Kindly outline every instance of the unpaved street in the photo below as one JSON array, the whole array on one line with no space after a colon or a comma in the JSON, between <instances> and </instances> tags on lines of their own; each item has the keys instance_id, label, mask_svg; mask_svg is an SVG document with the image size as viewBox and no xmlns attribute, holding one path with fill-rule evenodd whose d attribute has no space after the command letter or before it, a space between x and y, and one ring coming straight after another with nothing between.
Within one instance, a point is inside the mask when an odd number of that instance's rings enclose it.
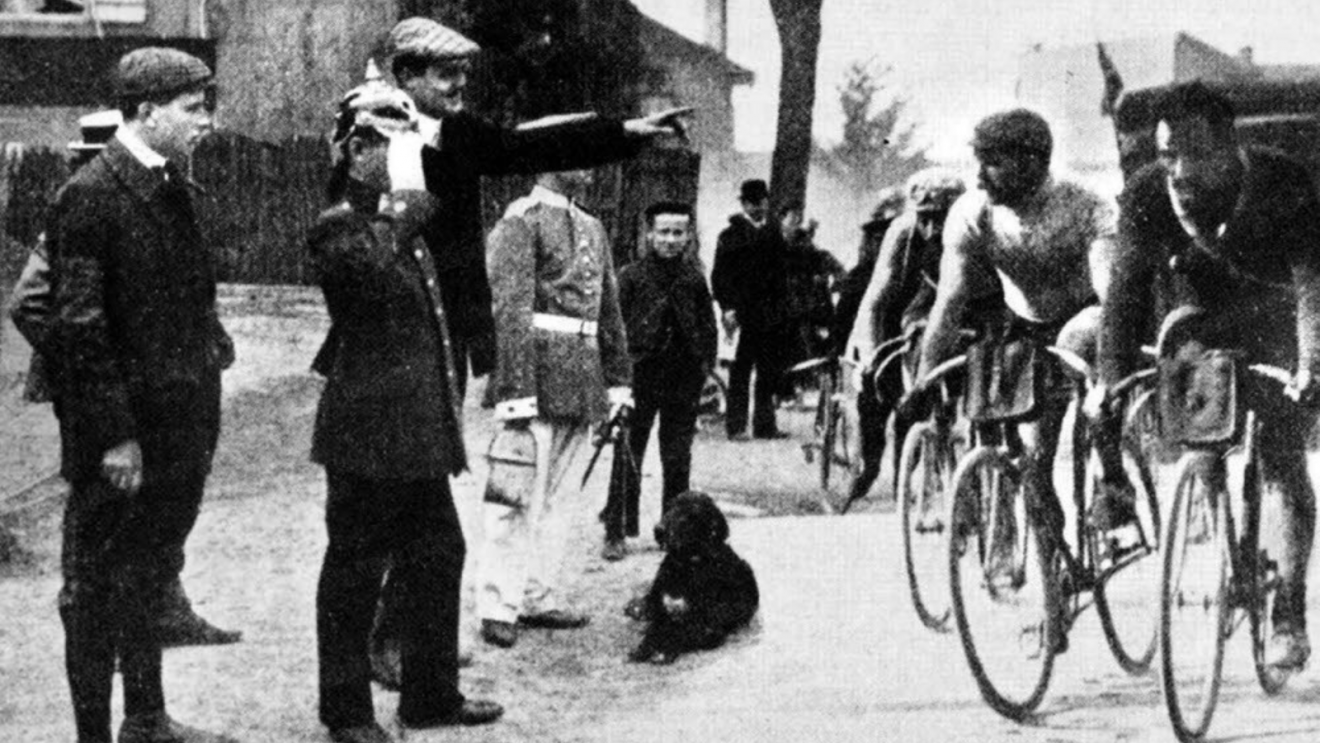
<instances>
[{"instance_id":1,"label":"unpaved street","mask_svg":"<svg viewBox=\"0 0 1320 743\"><path fill-rule=\"evenodd\" d=\"M1154 677L1129 679L1110 658L1092 611L1073 629L1071 650L1061 658L1039 719L1026 727L1003 720L980 702L955 635L936 635L921 627L910 607L902 569L897 516L871 506L848 516L818 515L812 473L794 441L729 444L714 430L698 438L695 484L714 492L733 518L733 545L757 569L763 604L756 624L719 651L684 658L668 668L624 663L638 630L619 610L655 569L660 556L645 539L622 564L599 560L600 530L593 517L604 495L605 460L576 507L583 525L565 568L570 602L593 613L593 624L578 632L527 631L513 650L492 650L478 641L470 611L463 636L476 658L463 677L468 693L497 699L509 707L505 720L486 728L406 734L407 741L538 741L1041 741L1172 740ZM319 382L303 372L325 328L313 295L296 301L230 293L224 319L239 340L239 365L230 377L222 449L200 521L191 541L185 579L201 612L222 626L244 629L245 641L237 646L172 650L166 655L167 691L172 712L181 720L251 741L326 742L315 715L314 591L324 539L322 473L305 459ZM4 517L29 553L0 575L0 742L47 743L72 740L73 730L62 666L62 633L55 611L59 514L53 503ZM1278 700L1263 700L1252 675L1245 631L1229 642L1226 681L1211 738L1219 740L1312 741L1320 739L1320 674L1303 672ZM480 531L477 506L480 466L455 487L473 555ZM490 430L489 415L476 406L480 385L469 393L469 446L479 453ZM643 533L654 521L659 485L653 453L644 487ZM378 715L393 727L394 694L377 691ZM24 418L25 440L53 443L49 430ZM805 437L809 414L795 411L787 416L789 431Z\"/></svg>"}]
</instances>

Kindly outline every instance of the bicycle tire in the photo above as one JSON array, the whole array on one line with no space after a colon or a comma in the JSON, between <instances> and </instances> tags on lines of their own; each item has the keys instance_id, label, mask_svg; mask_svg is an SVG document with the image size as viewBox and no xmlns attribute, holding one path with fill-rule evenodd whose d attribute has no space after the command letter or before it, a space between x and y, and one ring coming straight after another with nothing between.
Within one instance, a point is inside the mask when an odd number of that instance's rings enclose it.
<instances>
[{"instance_id":1,"label":"bicycle tire","mask_svg":"<svg viewBox=\"0 0 1320 743\"><path fill-rule=\"evenodd\" d=\"M943 605L933 603L940 587L926 569L933 567L939 569L939 561L932 565L923 559L920 566L917 552L924 553L928 550L942 555L948 551L944 541L948 532L947 509L940 509L939 502L929 500L934 487L940 498L951 491L952 473L947 465L951 452L941 452L936 428L929 421L913 425L905 438L900 461L899 498L905 568L913 606L923 625L934 631L944 633L950 631L951 608L946 590ZM912 480L918 473L918 466L922 470L919 490ZM933 527L928 524L932 512L939 521ZM919 572L928 574L924 582Z\"/></svg>"},{"instance_id":2,"label":"bicycle tire","mask_svg":"<svg viewBox=\"0 0 1320 743\"><path fill-rule=\"evenodd\" d=\"M955 473L953 495L950 501L949 567L951 604L966 659L984 701L997 712L1011 720L1022 721L1041 703L1050 681L1059 641L1061 602L1052 558L1041 554L1034 522L1023 501L1021 487L1017 484L1013 513L1020 550L1014 553L1015 566L1023 572L1019 583L1011 587L1015 595L993 586L994 580L984 581L993 528L989 527L987 500L997 497L1005 478L1020 483L1022 479L1003 448L982 446L963 457ZM1014 608L1010 604L1025 606L1021 617L997 618L995 623L980 616L982 607ZM1035 581L1026 579L1026 572L1034 567ZM1007 639L990 640L996 630Z\"/></svg>"},{"instance_id":3,"label":"bicycle tire","mask_svg":"<svg viewBox=\"0 0 1320 743\"><path fill-rule=\"evenodd\" d=\"M830 479L833 471L835 442L840 422L839 404L832 391L822 381L819 400L819 410L823 411L821 415L821 421L819 463L820 486L823 491L828 493L830 489Z\"/></svg>"},{"instance_id":4,"label":"bicycle tire","mask_svg":"<svg viewBox=\"0 0 1320 743\"><path fill-rule=\"evenodd\" d=\"M1147 592L1160 584L1145 572L1155 561L1150 558L1159 552L1161 534L1161 517L1157 493L1149 464L1136 442L1126 438L1123 447L1125 470L1136 491L1138 519L1153 552L1138 558L1097 583L1093 593L1095 605L1105 639L1112 654L1122 669L1130 675L1143 675L1149 670L1157 648L1158 628L1157 615L1150 610L1154 597ZM1139 635L1120 632L1120 624L1127 625L1127 616L1120 622L1116 604L1120 602L1126 605L1137 604L1139 613L1149 622L1149 630L1141 629ZM1088 539L1094 563L1099 552L1098 533L1088 528ZM1088 481L1093 482L1099 477L1097 457L1093 453ZM1122 595L1112 602L1111 591ZM1121 576L1119 586L1110 585ZM1137 596L1129 596L1135 591Z\"/></svg>"},{"instance_id":5,"label":"bicycle tire","mask_svg":"<svg viewBox=\"0 0 1320 743\"><path fill-rule=\"evenodd\" d=\"M1274 633L1273 610L1279 582L1276 565L1268 557L1259 542L1262 505L1259 500L1262 490L1258 463L1250 462L1244 474L1244 504L1249 499L1255 499L1256 505L1247 518L1254 516L1255 523L1243 523L1243 534L1254 534L1254 555L1249 556L1254 574L1252 601L1250 608L1250 621L1253 663L1258 682L1263 691L1270 696L1278 695L1286 685L1293 672L1270 667L1265 658L1266 646Z\"/></svg>"},{"instance_id":6,"label":"bicycle tire","mask_svg":"<svg viewBox=\"0 0 1320 743\"><path fill-rule=\"evenodd\" d=\"M1222 676L1224 649L1232 617L1229 577L1231 557L1231 521L1226 493L1213 494L1206 478L1206 465L1197 454L1183 457L1179 464L1172 509L1166 529L1160 586L1160 627L1161 688L1169 718L1177 738L1185 743L1201 740L1209 728L1216 706ZM1182 669L1174 656L1193 644L1185 632L1175 631L1173 616L1175 609L1189 608L1188 616L1194 619L1199 602L1205 624L1203 641L1209 645L1207 659L1205 650L1199 650L1207 674L1200 680ZM1202 579L1203 586L1188 588L1188 567L1193 567L1190 577ZM1186 560L1190 536L1198 550L1194 559ZM1199 648L1190 647L1189 657L1197 657ZM1195 700L1192 695L1197 686L1202 696ZM1220 458L1211 466L1222 467L1224 462Z\"/></svg>"}]
</instances>

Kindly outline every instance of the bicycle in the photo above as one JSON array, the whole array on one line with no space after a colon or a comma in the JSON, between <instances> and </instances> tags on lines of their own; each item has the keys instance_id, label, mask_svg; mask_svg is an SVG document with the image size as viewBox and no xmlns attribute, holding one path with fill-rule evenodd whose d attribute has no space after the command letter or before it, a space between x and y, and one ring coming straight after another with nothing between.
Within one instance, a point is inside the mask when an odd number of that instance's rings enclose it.
<instances>
[{"instance_id":1,"label":"bicycle","mask_svg":"<svg viewBox=\"0 0 1320 743\"><path fill-rule=\"evenodd\" d=\"M810 372L816 372L818 387L812 439L802 445L804 459L809 464L816 463L819 469L819 482L822 490L830 492L832 478L840 467L850 476L855 476L860 466L860 458L855 451L854 436L844 411L848 396L844 387L846 361L838 357L829 356L811 359L800 363L789 369L788 374L792 375Z\"/></svg>"},{"instance_id":2,"label":"bicycle","mask_svg":"<svg viewBox=\"0 0 1320 743\"><path fill-rule=\"evenodd\" d=\"M954 379L965 367L967 357L960 355L937 366L923 381L922 388L938 392L931 417L912 425L905 436L900 457L898 488L905 569L911 598L918 617L926 627L937 632L949 632L952 609L948 597L945 561L947 554L947 508L944 494L952 492L953 476L959 459L969 448L969 432L966 420L959 416L958 398L954 386ZM944 595L944 602L938 603L934 596Z\"/></svg>"},{"instance_id":3,"label":"bicycle","mask_svg":"<svg viewBox=\"0 0 1320 743\"><path fill-rule=\"evenodd\" d=\"M984 701L1003 716L1021 721L1039 705L1048 686L1056 656L1066 648L1068 630L1084 610L1094 603L1108 644L1120 666L1134 676L1148 669L1155 652L1156 628L1150 600L1129 602L1144 609L1138 618L1116 611L1110 590L1121 587L1125 597L1155 583L1152 575L1146 582L1134 568L1158 550L1160 512L1139 431L1126 430L1150 417L1134 406L1150 406L1152 398L1145 392L1155 373L1145 369L1115 385L1111 398L1129 406L1121 442L1125 475L1135 490L1140 538L1136 548L1117 558L1109 553L1103 537L1085 518L1101 478L1098 457L1093 450L1092 429L1095 423L1080 413L1091 375L1088 365L1074 354L1053 346L1043 346L1044 360L1063 372L1072 388L1072 450L1069 473L1075 519L1050 555L1041 546L1043 531L1051 526L1037 521L1043 509L1031 502L1024 484L1025 449L1013 419L973 416L973 448L961 459L954 474L949 516L948 562L951 604L967 661ZM968 381L985 372L968 363Z\"/></svg>"},{"instance_id":4,"label":"bicycle","mask_svg":"<svg viewBox=\"0 0 1320 743\"><path fill-rule=\"evenodd\" d=\"M1261 489L1257 414L1244 404L1233 414L1246 422L1220 441L1186 441L1192 448L1179 461L1160 584L1161 685L1167 711L1175 733L1180 741L1198 741L1207 733L1217 705L1226 641L1245 620L1250 623L1253 661L1258 682L1268 696L1280 693L1291 673L1265 664L1265 646L1273 631L1272 613L1274 597L1280 585L1277 564L1260 545ZM1233 367L1234 388L1241 372L1288 385L1292 377L1286 370L1262 364L1248 364L1226 353ZM1229 456L1241 451L1241 477L1229 478ZM1200 638L1182 624L1204 624ZM1242 514L1240 521L1235 520L1234 505Z\"/></svg>"}]
</instances>

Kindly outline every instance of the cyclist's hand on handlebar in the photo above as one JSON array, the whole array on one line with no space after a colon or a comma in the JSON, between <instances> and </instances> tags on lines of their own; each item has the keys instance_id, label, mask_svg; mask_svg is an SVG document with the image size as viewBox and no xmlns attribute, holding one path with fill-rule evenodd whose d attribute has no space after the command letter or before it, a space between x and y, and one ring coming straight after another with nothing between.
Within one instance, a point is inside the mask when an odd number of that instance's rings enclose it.
<instances>
[{"instance_id":1,"label":"cyclist's hand on handlebar","mask_svg":"<svg viewBox=\"0 0 1320 743\"><path fill-rule=\"evenodd\" d=\"M1083 415L1092 420L1099 420L1109 412L1109 389L1107 384L1096 382L1087 392L1082 404Z\"/></svg>"},{"instance_id":2,"label":"cyclist's hand on handlebar","mask_svg":"<svg viewBox=\"0 0 1320 743\"><path fill-rule=\"evenodd\" d=\"M1297 372L1285 389L1285 393L1289 398L1302 405L1313 407L1320 405L1320 382L1310 371L1302 370Z\"/></svg>"}]
</instances>

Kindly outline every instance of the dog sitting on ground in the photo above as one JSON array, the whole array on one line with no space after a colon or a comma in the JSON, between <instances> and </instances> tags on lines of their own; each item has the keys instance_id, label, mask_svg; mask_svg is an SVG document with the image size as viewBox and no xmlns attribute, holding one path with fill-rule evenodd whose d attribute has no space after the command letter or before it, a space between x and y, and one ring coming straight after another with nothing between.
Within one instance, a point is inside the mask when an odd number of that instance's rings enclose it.
<instances>
[{"instance_id":1,"label":"dog sitting on ground","mask_svg":"<svg viewBox=\"0 0 1320 743\"><path fill-rule=\"evenodd\" d=\"M666 553L648 593L630 603L626 611L633 618L649 622L642 641L629 655L631 661L667 664L685 652L714 648L722 645L729 634L747 624L755 614L759 601L759 589L752 569L726 542L730 532L727 520L711 498L699 492L686 492L675 498L656 529L657 538Z\"/></svg>"}]
</instances>

